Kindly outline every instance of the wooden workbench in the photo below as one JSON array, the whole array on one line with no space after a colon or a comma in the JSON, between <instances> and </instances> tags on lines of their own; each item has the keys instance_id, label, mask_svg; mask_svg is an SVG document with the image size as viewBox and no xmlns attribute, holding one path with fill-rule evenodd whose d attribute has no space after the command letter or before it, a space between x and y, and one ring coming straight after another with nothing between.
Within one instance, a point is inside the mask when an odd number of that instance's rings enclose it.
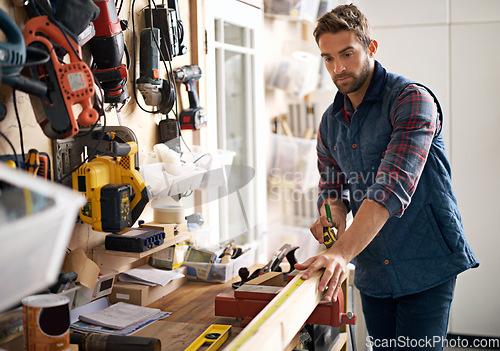
<instances>
[{"instance_id":1,"label":"wooden workbench","mask_svg":"<svg viewBox=\"0 0 500 351\"><path fill-rule=\"evenodd\" d=\"M162 350L174 351L183 350L193 342L206 328L212 324L232 325L232 333L225 345L237 335L242 329L239 325L240 321L234 318L224 317L217 317L214 313L216 295L222 292L233 292L231 285L233 281L239 281L239 276L226 283L220 284L207 283L194 281L189 281L177 290L148 306L154 308L158 308L164 311L173 312L170 316L162 320L157 321L151 325L135 333L136 336L153 336L160 339L162 344Z\"/></svg>"},{"instance_id":2,"label":"wooden workbench","mask_svg":"<svg viewBox=\"0 0 500 351\"><path fill-rule=\"evenodd\" d=\"M217 284L192 281L187 281L183 286L171 293L150 305L147 307L159 308L164 311L173 313L164 319L157 321L135 333L134 336L154 337L161 340L163 351L179 351L183 350L188 346L208 327L212 324L221 324L233 326L231 335L224 345L227 345L242 329L239 325L240 321L234 318L224 317L217 317L214 313L216 295L222 292L232 292L233 290L231 286L232 282L239 281L239 276L224 284ZM23 350L23 337L21 336L0 346L0 348L9 351L14 351Z\"/></svg>"},{"instance_id":3,"label":"wooden workbench","mask_svg":"<svg viewBox=\"0 0 500 351\"><path fill-rule=\"evenodd\" d=\"M136 336L153 337L160 339L163 351L182 351L188 346L207 328L212 324L232 325L232 334L221 349L226 346L243 330L240 326L241 319L215 316L215 296L221 292L230 293L234 291L231 285L234 281L239 281L240 277L236 277L223 284L208 283L188 280L183 286L148 306L173 313L171 315L148 326L132 335ZM8 351L23 350L23 337L18 337L0 347ZM335 340L334 350L346 349L346 333L341 333L340 337Z\"/></svg>"}]
</instances>

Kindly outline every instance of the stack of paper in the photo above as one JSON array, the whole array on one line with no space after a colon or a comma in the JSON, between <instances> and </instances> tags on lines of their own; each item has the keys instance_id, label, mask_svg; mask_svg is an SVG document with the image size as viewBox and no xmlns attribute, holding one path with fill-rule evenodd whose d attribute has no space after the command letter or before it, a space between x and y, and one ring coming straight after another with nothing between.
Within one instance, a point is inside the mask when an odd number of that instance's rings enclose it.
<instances>
[{"instance_id":1,"label":"stack of paper","mask_svg":"<svg viewBox=\"0 0 500 351\"><path fill-rule=\"evenodd\" d=\"M143 265L143 266L127 271L118 275L118 280L120 281L131 282L151 286L155 286L159 285L164 286L172 280L175 279L184 277L184 275L176 270L168 270L156 269L149 265Z\"/></svg>"},{"instance_id":2,"label":"stack of paper","mask_svg":"<svg viewBox=\"0 0 500 351\"><path fill-rule=\"evenodd\" d=\"M109 328L116 329L123 329L131 325L147 319L161 313L160 309L147 308L122 302L119 302L104 309L84 315L80 315L79 319L84 322Z\"/></svg>"}]
</instances>

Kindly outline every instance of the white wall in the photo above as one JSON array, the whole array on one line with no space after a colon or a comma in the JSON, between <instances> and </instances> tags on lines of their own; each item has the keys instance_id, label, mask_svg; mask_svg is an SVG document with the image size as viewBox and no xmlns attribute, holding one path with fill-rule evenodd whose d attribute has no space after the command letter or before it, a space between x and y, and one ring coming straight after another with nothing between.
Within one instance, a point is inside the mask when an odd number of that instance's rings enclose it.
<instances>
[{"instance_id":1,"label":"white wall","mask_svg":"<svg viewBox=\"0 0 500 351\"><path fill-rule=\"evenodd\" d=\"M481 263L479 270L465 273L459 282L456 293L452 329L458 331L466 331L472 329L480 334L500 336L500 281L498 277L500 265L497 250L500 245L499 229L500 225L497 203L500 193L496 178L500 173L499 141L500 115L496 102L498 98L498 83L500 79L500 42L498 38L500 31L500 1L475 1L453 0L451 8L451 85L452 113L456 121L452 124L452 141L451 145L453 165L455 173L454 184L461 207L468 239Z\"/></svg>"},{"instance_id":2,"label":"white wall","mask_svg":"<svg viewBox=\"0 0 500 351\"><path fill-rule=\"evenodd\" d=\"M386 69L427 85L438 96L444 112L444 136L453 171L453 183L462 215L467 238L481 263L480 267L459 275L450 322L450 333L494 336L500 336L500 280L498 276L500 265L497 252L500 245L500 215L496 212L497 200L500 196L498 181L500 172L499 142L500 118L500 109L497 105L500 77L500 0L354 0L355 4L365 13L373 28L374 37L379 43L379 50L376 57ZM311 95L312 100L319 99L325 107L331 102L334 92L324 92ZM271 99L273 95L268 93L266 105L275 108L284 102Z\"/></svg>"}]
</instances>

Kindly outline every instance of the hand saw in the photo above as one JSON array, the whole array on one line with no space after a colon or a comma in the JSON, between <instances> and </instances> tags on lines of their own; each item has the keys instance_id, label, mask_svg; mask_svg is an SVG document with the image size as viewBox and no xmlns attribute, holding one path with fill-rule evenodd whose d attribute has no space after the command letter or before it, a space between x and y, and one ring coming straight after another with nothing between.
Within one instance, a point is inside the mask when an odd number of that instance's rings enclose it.
<instances>
[{"instance_id":1,"label":"hand saw","mask_svg":"<svg viewBox=\"0 0 500 351\"><path fill-rule=\"evenodd\" d=\"M47 16L39 16L31 19L27 22L24 31L24 38L27 46L46 51L51 58L47 63L29 67L33 79L38 80L46 84L48 88L47 94L41 97L29 96L38 122L46 136L52 139L64 139L74 135L79 131L79 125L85 127L93 124L98 120L99 114L92 106L92 98L95 92L93 75L87 64L81 60L81 47L73 40L62 32L60 28L49 20ZM61 52L61 48L66 51L71 62L67 63L57 57L57 52ZM81 110L76 118L75 105L81 105Z\"/></svg>"}]
</instances>

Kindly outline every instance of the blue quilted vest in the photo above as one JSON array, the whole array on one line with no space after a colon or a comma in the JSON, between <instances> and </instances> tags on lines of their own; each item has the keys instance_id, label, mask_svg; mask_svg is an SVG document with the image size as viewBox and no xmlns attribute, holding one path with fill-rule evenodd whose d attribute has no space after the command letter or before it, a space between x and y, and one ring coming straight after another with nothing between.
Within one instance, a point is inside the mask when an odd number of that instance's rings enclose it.
<instances>
[{"instance_id":1,"label":"blue quilted vest","mask_svg":"<svg viewBox=\"0 0 500 351\"><path fill-rule=\"evenodd\" d=\"M446 156L443 138L441 131L433 140L427 160L417 187L403 215L393 215L374 239L356 258L355 284L360 291L374 297L398 297L423 291L441 284L465 270L480 265L465 239L462 222L457 203L451 184L451 168ZM338 93L333 104L326 111L322 121L326 124L328 138L327 143L330 151L348 180L351 210L356 214L369 188L375 181L378 168L390 140L392 129L389 112L394 108L393 103L406 86L415 83L403 77L388 72L376 61L375 73L367 93L362 103L357 108L350 124L344 119L340 110L343 106L344 98L342 94ZM439 102L434 96L439 111Z\"/></svg>"}]
</instances>

